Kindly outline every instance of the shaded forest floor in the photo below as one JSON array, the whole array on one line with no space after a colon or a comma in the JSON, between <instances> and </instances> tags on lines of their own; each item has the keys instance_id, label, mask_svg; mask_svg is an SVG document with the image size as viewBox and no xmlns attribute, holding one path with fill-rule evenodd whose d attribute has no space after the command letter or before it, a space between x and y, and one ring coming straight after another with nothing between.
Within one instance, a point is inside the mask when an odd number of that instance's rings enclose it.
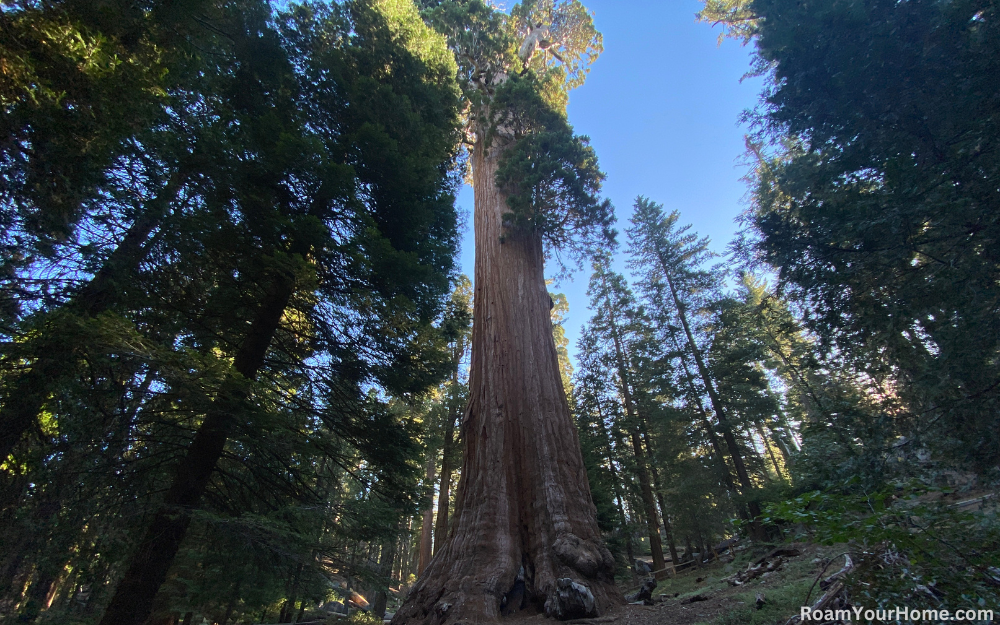
<instances>
[{"instance_id":1,"label":"shaded forest floor","mask_svg":"<svg viewBox=\"0 0 1000 625\"><path fill-rule=\"evenodd\" d=\"M718 625L771 625L784 622L799 612L800 606L805 605L809 589L831 559L836 560L843 548L799 544L800 555L785 559L780 569L739 586L729 585L728 579L767 552L768 548L749 549L702 566L684 571L670 579L659 582L653 593L654 605L625 605L602 617L567 621L571 625L682 625L704 623ZM541 615L518 619L518 625L540 625L554 622ZM758 609L756 604L758 592L764 596L764 604ZM840 567L835 560L827 569L826 575ZM813 589L811 600L815 600L820 594L818 586ZM637 586L626 590L626 594L636 591Z\"/></svg>"},{"instance_id":2,"label":"shaded forest floor","mask_svg":"<svg viewBox=\"0 0 1000 625\"><path fill-rule=\"evenodd\" d=\"M701 623L715 623L719 625L759 625L781 623L799 612L813 583L832 559L836 559L843 549L807 544L798 544L799 555L785 558L779 569L738 586L732 586L727 580L768 552L768 547L751 548L705 565L680 572L674 577L660 582L653 592L654 606L627 604L606 617L609 624L632 625L665 625ZM835 561L827 570L826 575L840 567ZM818 586L813 589L811 600L815 600L820 592ZM764 603L757 608L757 593L763 595Z\"/></svg>"}]
</instances>

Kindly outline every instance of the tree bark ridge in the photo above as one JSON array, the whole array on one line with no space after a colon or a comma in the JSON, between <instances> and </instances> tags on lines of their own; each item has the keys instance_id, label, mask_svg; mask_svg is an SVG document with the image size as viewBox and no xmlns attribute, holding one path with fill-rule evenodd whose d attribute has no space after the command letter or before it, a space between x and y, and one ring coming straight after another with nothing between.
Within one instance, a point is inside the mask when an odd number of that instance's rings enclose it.
<instances>
[{"instance_id":1,"label":"tree bark ridge","mask_svg":"<svg viewBox=\"0 0 1000 625\"><path fill-rule=\"evenodd\" d=\"M561 381L551 327L541 238L537 233L511 232L504 227L503 215L508 211L505 194L496 186L495 177L503 146L486 149L481 136L473 151L476 250L470 400L463 417L464 453L452 527L447 539L392 621L394 625L415 624L437 625L465 620L480 622L523 609L543 610L556 617L571 618L596 615L623 600L613 580L614 560L601 539L578 438ZM573 599L590 594L589 609L575 604Z\"/></svg>"}]
</instances>

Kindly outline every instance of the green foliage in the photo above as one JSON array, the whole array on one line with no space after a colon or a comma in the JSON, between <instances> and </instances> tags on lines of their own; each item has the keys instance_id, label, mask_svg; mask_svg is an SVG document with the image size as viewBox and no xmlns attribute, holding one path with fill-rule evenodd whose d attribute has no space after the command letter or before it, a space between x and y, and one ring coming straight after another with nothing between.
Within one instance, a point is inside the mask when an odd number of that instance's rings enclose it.
<instances>
[{"instance_id":1,"label":"green foliage","mask_svg":"<svg viewBox=\"0 0 1000 625\"><path fill-rule=\"evenodd\" d=\"M696 15L699 21L711 23L713 26L722 24L723 31L719 36L719 44L726 38L738 39L743 44L749 43L757 33L759 17L755 12L753 0L703 0L704 7Z\"/></svg>"},{"instance_id":2,"label":"green foliage","mask_svg":"<svg viewBox=\"0 0 1000 625\"><path fill-rule=\"evenodd\" d=\"M553 109L543 96L543 92L532 73L522 77L511 77L498 89L493 101L494 106L505 112L494 124L493 133L499 128L518 137L512 146L505 150L496 174L497 184L506 191L510 213L506 215L508 227L514 231L523 230L539 233L552 245L558 249L580 244L595 247L601 242L612 240L613 208L608 200L601 201L597 195L605 175L599 170L596 156L587 138L574 135L562 112Z\"/></svg>"},{"instance_id":3,"label":"green foliage","mask_svg":"<svg viewBox=\"0 0 1000 625\"><path fill-rule=\"evenodd\" d=\"M553 76L561 83L562 90L567 91L582 85L591 65L603 50L603 38L594 26L592 13L578 0L527 0L511 8L511 29L521 38L527 36L533 28L543 27L547 30L545 39L552 45L532 55L525 64L524 70L530 69L537 75L546 77Z\"/></svg>"},{"instance_id":4,"label":"green foliage","mask_svg":"<svg viewBox=\"0 0 1000 625\"><path fill-rule=\"evenodd\" d=\"M3 225L37 239L33 242L41 253L51 253L51 245L71 235L88 201L97 197L99 185L106 180L106 170L127 147L127 140L140 128L160 123L168 90L187 78L193 47L213 38L198 30L192 15L201 12L217 18L217 8L207 1L191 0L179 3L175 12L138 3L110 2L100 10L86 2L63 1L25 4L3 8L3 40L0 51L5 63L0 84L0 105L3 111L0 133L5 138L0 153L0 174L4 181Z\"/></svg>"},{"instance_id":5,"label":"green foliage","mask_svg":"<svg viewBox=\"0 0 1000 625\"><path fill-rule=\"evenodd\" d=\"M569 357L568 347L569 341L565 334L565 328L563 324L569 311L569 306L565 294L559 293L554 294L550 292L549 294L552 304L551 314L553 337L557 354L561 379L568 398L572 398L573 387L572 383L573 367Z\"/></svg>"},{"instance_id":6,"label":"green foliage","mask_svg":"<svg viewBox=\"0 0 1000 625\"><path fill-rule=\"evenodd\" d=\"M347 623L354 625L378 625L384 621L379 617L369 612L357 611L347 619Z\"/></svg>"},{"instance_id":7,"label":"green foliage","mask_svg":"<svg viewBox=\"0 0 1000 625\"><path fill-rule=\"evenodd\" d=\"M760 134L749 144L759 162L754 175L753 204L747 215L749 258L773 266L787 295L805 309L807 324L830 352L837 351L882 394L895 400L883 408L888 436L903 433L985 474L993 469L1000 454L997 444L997 363L996 300L979 295L994 291L1000 265L996 259L998 151L995 145L997 85L986 77L995 73L998 57L995 8L983 2L834 2L800 3L782 0L756 0L751 9L759 17L755 34L757 67L770 78L762 105L749 116ZM774 156L764 154L766 145L774 147Z\"/></svg>"},{"instance_id":8,"label":"green foliage","mask_svg":"<svg viewBox=\"0 0 1000 625\"><path fill-rule=\"evenodd\" d=\"M87 177L64 176L78 196L67 211L24 182L33 164L4 156L5 195L2 206L17 228L4 234L17 264L1 275L4 297L14 294L21 305L2 318L2 435L14 447L0 473L0 549L6 554L0 584L4 606L55 592L54 604L38 617L49 622L95 622L205 416L233 394L249 397L234 407L230 437L155 607L158 615L180 611L257 622L263 612L293 599L318 602L327 596L332 570L368 585L381 574L367 559L399 534L399 519L417 508L421 424L414 412L397 409L395 400L416 398L451 373L450 342L467 330L469 314L461 305L445 313L458 237L454 199L459 121L454 55L409 3L359 0L331 5L292 5L276 13L267 2L172 3L180 13L133 3L138 14L116 14L112 3L55 2L3 11L3 25L29 34L58 18L86 24L51 41L46 64L79 66L88 84L89 112L77 96L63 98L65 119L90 115L99 129L50 122L52 101L35 106L14 87L3 93L7 123L53 132L61 142L90 141L93 153L65 152ZM259 366L247 368L245 345L262 339L247 332L272 308L276 285L290 285L291 297L280 307ZM9 408L26 392L39 398L26 428L10 429ZM66 225L56 236L24 216L52 208ZM42 101L59 73L33 56ZM112 26L133 19L136 39L128 43ZM32 377L46 357L57 359L57 373ZM45 238L55 254L35 253ZM158 45L156 59L140 56Z\"/></svg>"},{"instance_id":9,"label":"green foliage","mask_svg":"<svg viewBox=\"0 0 1000 625\"><path fill-rule=\"evenodd\" d=\"M713 621L713 625L770 625L787 621L790 615L798 614L811 585L814 580L806 578L782 584L777 587L770 587L766 593L766 601L760 610L754 607L757 591L742 593L735 596L747 606L731 610Z\"/></svg>"},{"instance_id":10,"label":"green foliage","mask_svg":"<svg viewBox=\"0 0 1000 625\"><path fill-rule=\"evenodd\" d=\"M502 154L495 181L505 191L510 212L506 217L510 235L530 233L541 236L553 248L579 252L612 238L613 212L610 203L597 198L604 177L588 139L574 134L565 114L568 91L582 84L590 65L602 50L601 36L594 27L592 16L578 0L531 0L514 6L508 15L478 0L452 1L429 3L424 15L447 38L459 64L459 79L467 105L468 129L480 143L480 149L501 148Z\"/></svg>"},{"instance_id":11,"label":"green foliage","mask_svg":"<svg viewBox=\"0 0 1000 625\"><path fill-rule=\"evenodd\" d=\"M1000 524L995 506L987 502L966 511L947 497L952 491L926 487L918 483L901 484L871 493L861 492L855 479L836 491L813 491L781 503L772 504L767 511L770 520L806 528L811 538L828 545L846 543L857 561L857 570L851 573L847 587L857 605L888 607L899 605L951 610L986 606L995 610L1000 603L995 576L1000 560L997 555L1000 542Z\"/></svg>"}]
</instances>

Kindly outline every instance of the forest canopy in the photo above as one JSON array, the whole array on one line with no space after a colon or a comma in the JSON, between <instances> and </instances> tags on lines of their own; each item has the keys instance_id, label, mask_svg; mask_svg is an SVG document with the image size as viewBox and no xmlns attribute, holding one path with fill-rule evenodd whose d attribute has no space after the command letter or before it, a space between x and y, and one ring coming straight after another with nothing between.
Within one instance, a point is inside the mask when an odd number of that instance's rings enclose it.
<instances>
[{"instance_id":1,"label":"forest canopy","mask_svg":"<svg viewBox=\"0 0 1000 625\"><path fill-rule=\"evenodd\" d=\"M616 217L594 142L571 124L570 90L581 87L605 47L599 20L580 0L527 0L506 8L483 0L0 0L0 622L74 625L493 622L543 612L548 617L610 620L632 609L623 601L659 603L658 611L697 601L708 572L735 587L766 573L760 562L786 542L848 555L843 571L824 573L833 561L820 561L806 583L806 604L1000 610L1000 31L996 4L985 0L704 0L696 19L749 52L760 100L739 119L745 132L747 195L733 242L708 240L687 224L701 205L682 206L670 196L629 198ZM761 623L798 615L798 586L712 617L718 625ZM547 279L565 255L585 269L587 303L574 301ZM696 595L658 601L651 588L697 575ZM459 254L466 228L475 232L475 274L460 275ZM476 203L466 225L455 198L466 181Z\"/></svg>"}]
</instances>

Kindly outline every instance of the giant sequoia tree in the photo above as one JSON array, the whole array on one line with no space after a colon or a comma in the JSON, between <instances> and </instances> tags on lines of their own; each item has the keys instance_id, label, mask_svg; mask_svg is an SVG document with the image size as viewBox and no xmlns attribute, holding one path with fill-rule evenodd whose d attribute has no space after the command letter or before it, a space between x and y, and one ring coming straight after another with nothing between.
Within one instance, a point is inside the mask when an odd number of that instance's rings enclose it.
<instances>
[{"instance_id":1,"label":"giant sequoia tree","mask_svg":"<svg viewBox=\"0 0 1000 625\"><path fill-rule=\"evenodd\" d=\"M601 47L587 10L577 1L544 0L516 5L508 16L478 1L441 3L429 14L455 50L467 99L475 202L475 296L469 402L463 421L465 444L461 480L449 536L394 619L394 623L441 623L491 618L528 608L562 618L593 615L621 600L613 581L614 560L602 543L577 436L562 385L550 322L550 300L544 280L545 246L567 247L585 238L609 235L610 207L596 198L602 176L585 139L574 135L565 118L566 91L582 82L586 69Z\"/></svg>"}]
</instances>

